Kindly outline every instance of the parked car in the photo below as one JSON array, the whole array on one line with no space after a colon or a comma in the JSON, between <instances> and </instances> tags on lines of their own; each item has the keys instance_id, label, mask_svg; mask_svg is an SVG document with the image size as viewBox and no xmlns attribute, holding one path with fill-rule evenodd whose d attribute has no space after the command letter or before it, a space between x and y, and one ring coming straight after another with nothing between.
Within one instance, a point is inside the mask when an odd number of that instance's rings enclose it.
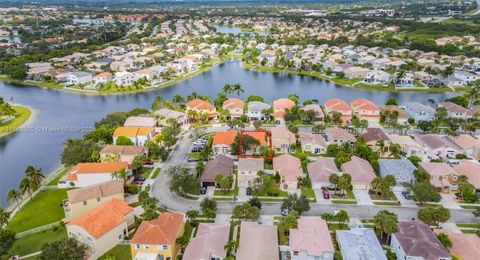
<instances>
[{"instance_id":1,"label":"parked car","mask_svg":"<svg viewBox=\"0 0 480 260\"><path fill-rule=\"evenodd\" d=\"M197 162L200 160L197 158L189 158L188 157L187 162Z\"/></svg>"},{"instance_id":2,"label":"parked car","mask_svg":"<svg viewBox=\"0 0 480 260\"><path fill-rule=\"evenodd\" d=\"M201 187L200 192L200 194L203 194L201 195L206 194L207 190L207 187L203 187L205 186Z\"/></svg>"},{"instance_id":3,"label":"parked car","mask_svg":"<svg viewBox=\"0 0 480 260\"><path fill-rule=\"evenodd\" d=\"M143 185L144 181L140 180L134 180L134 182L138 185Z\"/></svg>"},{"instance_id":4,"label":"parked car","mask_svg":"<svg viewBox=\"0 0 480 260\"><path fill-rule=\"evenodd\" d=\"M191 150L191 152L196 153L196 152L200 152L204 149L201 147L193 147Z\"/></svg>"},{"instance_id":5,"label":"parked car","mask_svg":"<svg viewBox=\"0 0 480 260\"><path fill-rule=\"evenodd\" d=\"M145 177L141 176L135 176L134 179L134 181L145 181L146 180Z\"/></svg>"},{"instance_id":6,"label":"parked car","mask_svg":"<svg viewBox=\"0 0 480 260\"><path fill-rule=\"evenodd\" d=\"M330 197L328 189L323 189L322 192L324 199L330 199Z\"/></svg>"},{"instance_id":7,"label":"parked car","mask_svg":"<svg viewBox=\"0 0 480 260\"><path fill-rule=\"evenodd\" d=\"M246 191L246 195L251 196L252 194L252 188L251 187L247 187Z\"/></svg>"},{"instance_id":8,"label":"parked car","mask_svg":"<svg viewBox=\"0 0 480 260\"><path fill-rule=\"evenodd\" d=\"M146 165L154 165L154 161L152 160L148 160L143 164Z\"/></svg>"},{"instance_id":9,"label":"parked car","mask_svg":"<svg viewBox=\"0 0 480 260\"><path fill-rule=\"evenodd\" d=\"M282 208L281 215L283 216L287 216L289 211L288 208L284 208L283 210Z\"/></svg>"},{"instance_id":10,"label":"parked car","mask_svg":"<svg viewBox=\"0 0 480 260\"><path fill-rule=\"evenodd\" d=\"M405 199L411 199L412 195L409 191L403 191L401 192Z\"/></svg>"}]
</instances>

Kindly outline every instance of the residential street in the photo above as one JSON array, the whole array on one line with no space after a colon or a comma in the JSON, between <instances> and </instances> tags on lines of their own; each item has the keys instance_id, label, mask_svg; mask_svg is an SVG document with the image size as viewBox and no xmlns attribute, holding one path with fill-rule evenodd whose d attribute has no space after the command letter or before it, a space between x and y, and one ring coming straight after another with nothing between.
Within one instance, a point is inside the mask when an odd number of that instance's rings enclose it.
<instances>
[{"instance_id":1,"label":"residential street","mask_svg":"<svg viewBox=\"0 0 480 260\"><path fill-rule=\"evenodd\" d=\"M169 178L166 174L166 170L170 167L178 165L187 165L186 159L190 149L192 140L188 138L188 131L179 141L169 160L161 165L161 172L152 185L151 191L151 195L159 199L159 207L164 207L171 210L186 212L191 209L199 209L200 200L191 200L185 199L171 192L169 188ZM372 205L365 205L366 203L354 205L347 205L318 203L312 204L310 210L303 215L320 215L321 213L330 212L341 209L347 210L351 218L371 218L380 210L387 210L397 213L399 220L409 220L416 217L418 208L414 203L408 204L402 204L405 206L399 207ZM450 209L452 217L448 222L465 223L475 222L473 215L471 210L459 209ZM280 215L280 211L281 203L266 203L264 202L262 206L262 215ZM217 202L218 206L217 214L231 214L234 205L243 203L238 201L236 202ZM225 128L216 127L208 129L211 131L218 131Z\"/></svg>"}]
</instances>

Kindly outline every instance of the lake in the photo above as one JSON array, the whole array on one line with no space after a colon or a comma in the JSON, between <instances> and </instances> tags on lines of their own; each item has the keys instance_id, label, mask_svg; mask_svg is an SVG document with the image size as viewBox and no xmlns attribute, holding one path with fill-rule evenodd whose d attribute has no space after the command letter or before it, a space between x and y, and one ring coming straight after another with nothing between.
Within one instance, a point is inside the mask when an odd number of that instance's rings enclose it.
<instances>
[{"instance_id":1,"label":"lake","mask_svg":"<svg viewBox=\"0 0 480 260\"><path fill-rule=\"evenodd\" d=\"M24 131L15 133L0 139L0 202L4 204L4 197L9 188L17 187L26 167L30 165L41 167L44 173L48 173L59 165L62 144L67 137L79 137L95 123L108 113L116 111L127 111L137 107L149 108L156 95L170 100L176 93L185 96L195 91L200 95L208 95L213 98L222 89L224 84L240 83L245 91L241 96L245 98L251 95L259 95L270 101L295 93L300 96L301 100L316 99L323 103L325 100L336 97L349 101L361 97L369 99L381 106L390 97L396 98L400 104L409 101L415 101L426 103L428 99L441 100L455 95L455 93L414 93L402 92L398 93L355 89L341 87L325 80L305 76L276 73L262 72L243 69L239 60L231 60L193 77L169 87L149 92L135 94L106 96L84 95L35 87L15 85L0 81L0 96L8 100L13 97L13 102L29 106L36 111L36 116Z\"/></svg>"}]
</instances>

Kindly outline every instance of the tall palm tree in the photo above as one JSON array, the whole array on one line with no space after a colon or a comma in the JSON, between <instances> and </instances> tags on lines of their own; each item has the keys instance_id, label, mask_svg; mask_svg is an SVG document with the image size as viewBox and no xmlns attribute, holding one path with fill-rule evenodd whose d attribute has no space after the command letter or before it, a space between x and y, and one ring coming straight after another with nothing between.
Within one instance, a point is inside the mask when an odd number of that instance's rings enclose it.
<instances>
[{"instance_id":1,"label":"tall palm tree","mask_svg":"<svg viewBox=\"0 0 480 260\"><path fill-rule=\"evenodd\" d=\"M232 88L232 92L236 93L238 97L239 96L240 96L241 93L244 93L244 89L242 87L239 83L237 83L233 85Z\"/></svg>"},{"instance_id":2,"label":"tall palm tree","mask_svg":"<svg viewBox=\"0 0 480 260\"><path fill-rule=\"evenodd\" d=\"M10 218L11 212L6 211L2 208L0 206L0 228L5 226L8 222Z\"/></svg>"},{"instance_id":3,"label":"tall palm tree","mask_svg":"<svg viewBox=\"0 0 480 260\"><path fill-rule=\"evenodd\" d=\"M30 195L32 191L32 189L31 191L32 185L30 183L30 179L28 177L24 176L21 180L19 186L21 193L25 195L25 194Z\"/></svg>"},{"instance_id":4,"label":"tall palm tree","mask_svg":"<svg viewBox=\"0 0 480 260\"><path fill-rule=\"evenodd\" d=\"M112 178L114 178L118 180L118 179L122 179L123 181L124 188L126 188L127 174L126 170L125 169L121 169L123 170L117 171L112 173Z\"/></svg>"},{"instance_id":5,"label":"tall palm tree","mask_svg":"<svg viewBox=\"0 0 480 260\"><path fill-rule=\"evenodd\" d=\"M11 202L15 201L18 205L20 198L21 200L21 192L17 190L12 188L13 189L8 190L6 199Z\"/></svg>"},{"instance_id":6,"label":"tall palm tree","mask_svg":"<svg viewBox=\"0 0 480 260\"><path fill-rule=\"evenodd\" d=\"M42 173L42 172L41 168L37 168L33 166L27 166L26 170L25 171L26 176L30 179L30 185L32 186L32 190L34 191L38 189L40 186L42 182L45 177Z\"/></svg>"}]
</instances>

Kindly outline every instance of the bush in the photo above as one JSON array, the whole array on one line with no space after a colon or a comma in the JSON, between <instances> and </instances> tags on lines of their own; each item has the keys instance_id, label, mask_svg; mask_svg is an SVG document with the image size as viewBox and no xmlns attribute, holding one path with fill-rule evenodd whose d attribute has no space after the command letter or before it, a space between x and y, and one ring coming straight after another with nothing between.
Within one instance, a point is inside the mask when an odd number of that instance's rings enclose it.
<instances>
[{"instance_id":1,"label":"bush","mask_svg":"<svg viewBox=\"0 0 480 260\"><path fill-rule=\"evenodd\" d=\"M134 184L128 184L126 187L128 193L133 194L138 194L140 191L140 187Z\"/></svg>"}]
</instances>

